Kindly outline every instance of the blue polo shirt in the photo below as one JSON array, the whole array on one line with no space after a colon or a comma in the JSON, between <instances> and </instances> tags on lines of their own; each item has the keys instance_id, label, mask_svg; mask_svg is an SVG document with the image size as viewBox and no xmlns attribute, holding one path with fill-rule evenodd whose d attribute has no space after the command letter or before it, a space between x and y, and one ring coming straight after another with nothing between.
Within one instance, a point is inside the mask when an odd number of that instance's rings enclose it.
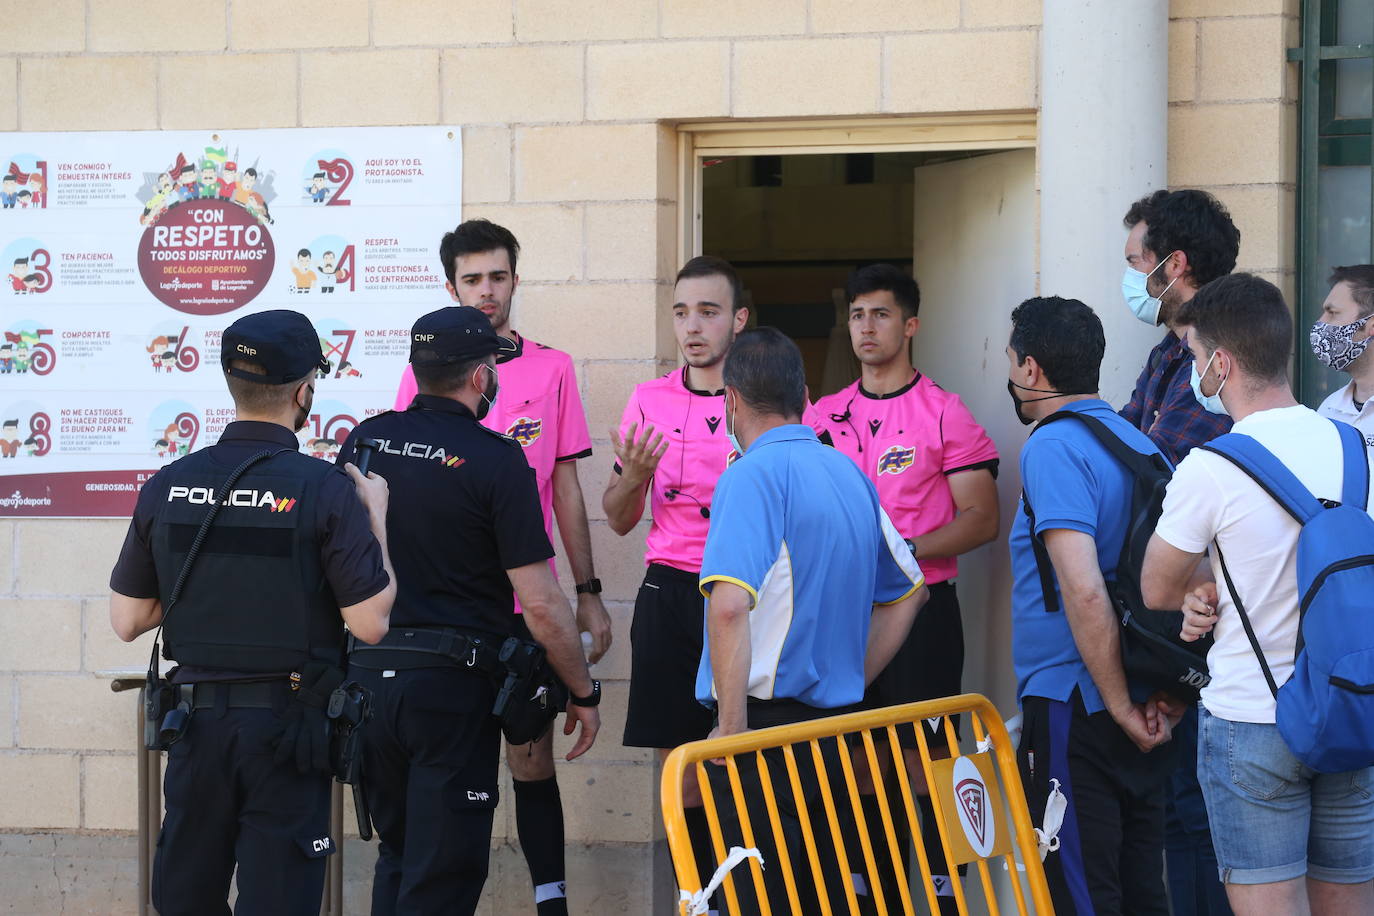
<instances>
[{"instance_id":1,"label":"blue polo shirt","mask_svg":"<svg viewBox=\"0 0 1374 916\"><path fill-rule=\"evenodd\" d=\"M875 487L849 457L820 443L811 427L803 425L782 425L760 436L721 476L714 492L711 524L704 551L699 587L708 598L715 582L728 581L748 590L754 602L750 617L751 657L748 696L758 699L794 699L815 707L834 708L858 702L864 695L864 659L873 605L900 602L925 582L914 557L880 507ZM704 705L714 705L715 699L708 638L699 669L695 694Z\"/></svg>"},{"instance_id":2,"label":"blue polo shirt","mask_svg":"<svg viewBox=\"0 0 1374 916\"><path fill-rule=\"evenodd\" d=\"M1130 519L1133 478L1082 423L1060 420L1034 432L1021 453L1020 464L1024 491L1035 513L1037 535L1052 529L1069 529L1089 534L1094 538L1104 581L1113 580ZM1023 497L1011 527L1013 660L1018 683L1018 701L1029 695L1067 702L1078 687L1088 714L1103 710L1103 700L1077 649L1061 599L1059 612L1046 613ZM1099 419L1129 447L1145 455L1160 452L1153 442L1099 398L1072 402L1060 409L1084 413Z\"/></svg>"}]
</instances>

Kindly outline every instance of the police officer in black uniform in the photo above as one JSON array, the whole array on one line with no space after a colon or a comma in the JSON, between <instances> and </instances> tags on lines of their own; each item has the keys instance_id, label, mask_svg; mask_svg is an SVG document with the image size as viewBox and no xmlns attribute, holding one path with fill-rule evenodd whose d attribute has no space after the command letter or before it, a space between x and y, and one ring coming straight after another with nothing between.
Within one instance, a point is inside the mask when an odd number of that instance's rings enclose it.
<instances>
[{"instance_id":1,"label":"police officer in black uniform","mask_svg":"<svg viewBox=\"0 0 1374 916\"><path fill-rule=\"evenodd\" d=\"M165 656L181 663L171 674L170 702L181 709L179 734L168 750L165 789L166 812L154 864L152 897L161 916L229 914L226 899L237 862L237 913L312 915L319 911L327 855L335 850L328 832L330 784L325 703L342 678L345 621L357 639L376 641L386 633L395 587L385 546L386 482L300 454L296 434L309 414L321 353L318 335L306 317L293 311L269 311L242 317L223 332L221 360L237 414L216 445L174 461L145 483L111 580L111 623L126 642L161 625ZM202 525L216 502L220 507L207 529ZM186 559L199 534L201 539L189 568Z\"/></svg>"},{"instance_id":2,"label":"police officer in black uniform","mask_svg":"<svg viewBox=\"0 0 1374 916\"><path fill-rule=\"evenodd\" d=\"M501 668L496 652L514 631L513 593L519 597L527 625L571 695L564 732L582 729L568 760L590 748L599 727L599 685L589 676L572 610L548 566L553 551L545 531L535 477L518 443L479 424L493 404L498 384L494 355L501 343L483 312L471 307L447 307L421 317L412 328L411 361L419 392L407 411L384 413L361 423L341 449L340 460L349 461L361 436L377 441L373 466L390 481L389 538L400 584L389 635L376 646L351 649L349 675L374 691L374 716L365 733L364 779L380 844L373 888L373 915L474 913L486 878L497 785L501 727L492 714Z\"/></svg>"}]
</instances>

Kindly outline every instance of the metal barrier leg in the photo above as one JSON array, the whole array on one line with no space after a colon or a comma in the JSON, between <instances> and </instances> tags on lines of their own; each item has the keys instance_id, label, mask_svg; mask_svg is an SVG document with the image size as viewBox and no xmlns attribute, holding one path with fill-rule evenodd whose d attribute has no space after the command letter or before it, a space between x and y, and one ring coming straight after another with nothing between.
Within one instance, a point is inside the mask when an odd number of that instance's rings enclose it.
<instances>
[{"instance_id":1,"label":"metal barrier leg","mask_svg":"<svg viewBox=\"0 0 1374 916\"><path fill-rule=\"evenodd\" d=\"M344 813L343 788L341 783L331 780L330 819L330 827L329 834L335 845L334 853L327 858L327 873L321 909L321 916L343 916L343 870L344 838L343 817Z\"/></svg>"}]
</instances>

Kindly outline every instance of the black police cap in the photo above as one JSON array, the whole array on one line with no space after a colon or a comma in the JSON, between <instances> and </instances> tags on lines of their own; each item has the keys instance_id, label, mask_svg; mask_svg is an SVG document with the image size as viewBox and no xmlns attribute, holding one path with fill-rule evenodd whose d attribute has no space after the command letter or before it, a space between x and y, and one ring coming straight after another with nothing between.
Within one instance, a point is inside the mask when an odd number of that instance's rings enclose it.
<instances>
[{"instance_id":1,"label":"black police cap","mask_svg":"<svg viewBox=\"0 0 1374 916\"><path fill-rule=\"evenodd\" d=\"M426 314L417 320L412 329L410 363L420 366L436 366L467 361L495 353L502 348L502 339L496 335L486 315L476 308L464 306L451 306ZM422 360L416 360L416 353L426 352L434 354Z\"/></svg>"},{"instance_id":2,"label":"black police cap","mask_svg":"<svg viewBox=\"0 0 1374 916\"><path fill-rule=\"evenodd\" d=\"M263 384L283 384L300 380L314 371L327 369L316 330L305 315L291 310L270 310L244 316L235 321L223 332L221 344L221 364L226 373L235 377ZM231 367L231 362L237 360L251 363L265 370L265 375Z\"/></svg>"}]
</instances>

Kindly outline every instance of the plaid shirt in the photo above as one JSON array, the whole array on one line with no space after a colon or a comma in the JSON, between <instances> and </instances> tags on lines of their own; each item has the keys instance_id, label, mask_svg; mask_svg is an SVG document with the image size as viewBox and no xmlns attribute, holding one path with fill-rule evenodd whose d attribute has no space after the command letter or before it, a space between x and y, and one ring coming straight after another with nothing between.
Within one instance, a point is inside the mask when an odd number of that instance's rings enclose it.
<instances>
[{"instance_id":1,"label":"plaid shirt","mask_svg":"<svg viewBox=\"0 0 1374 916\"><path fill-rule=\"evenodd\" d=\"M1191 354L1184 341L1170 331L1152 351L1138 379L1129 403L1120 411L1120 415L1147 435L1175 467L1191 449L1230 431L1233 421L1228 416L1209 413L1199 404L1191 388Z\"/></svg>"}]
</instances>

